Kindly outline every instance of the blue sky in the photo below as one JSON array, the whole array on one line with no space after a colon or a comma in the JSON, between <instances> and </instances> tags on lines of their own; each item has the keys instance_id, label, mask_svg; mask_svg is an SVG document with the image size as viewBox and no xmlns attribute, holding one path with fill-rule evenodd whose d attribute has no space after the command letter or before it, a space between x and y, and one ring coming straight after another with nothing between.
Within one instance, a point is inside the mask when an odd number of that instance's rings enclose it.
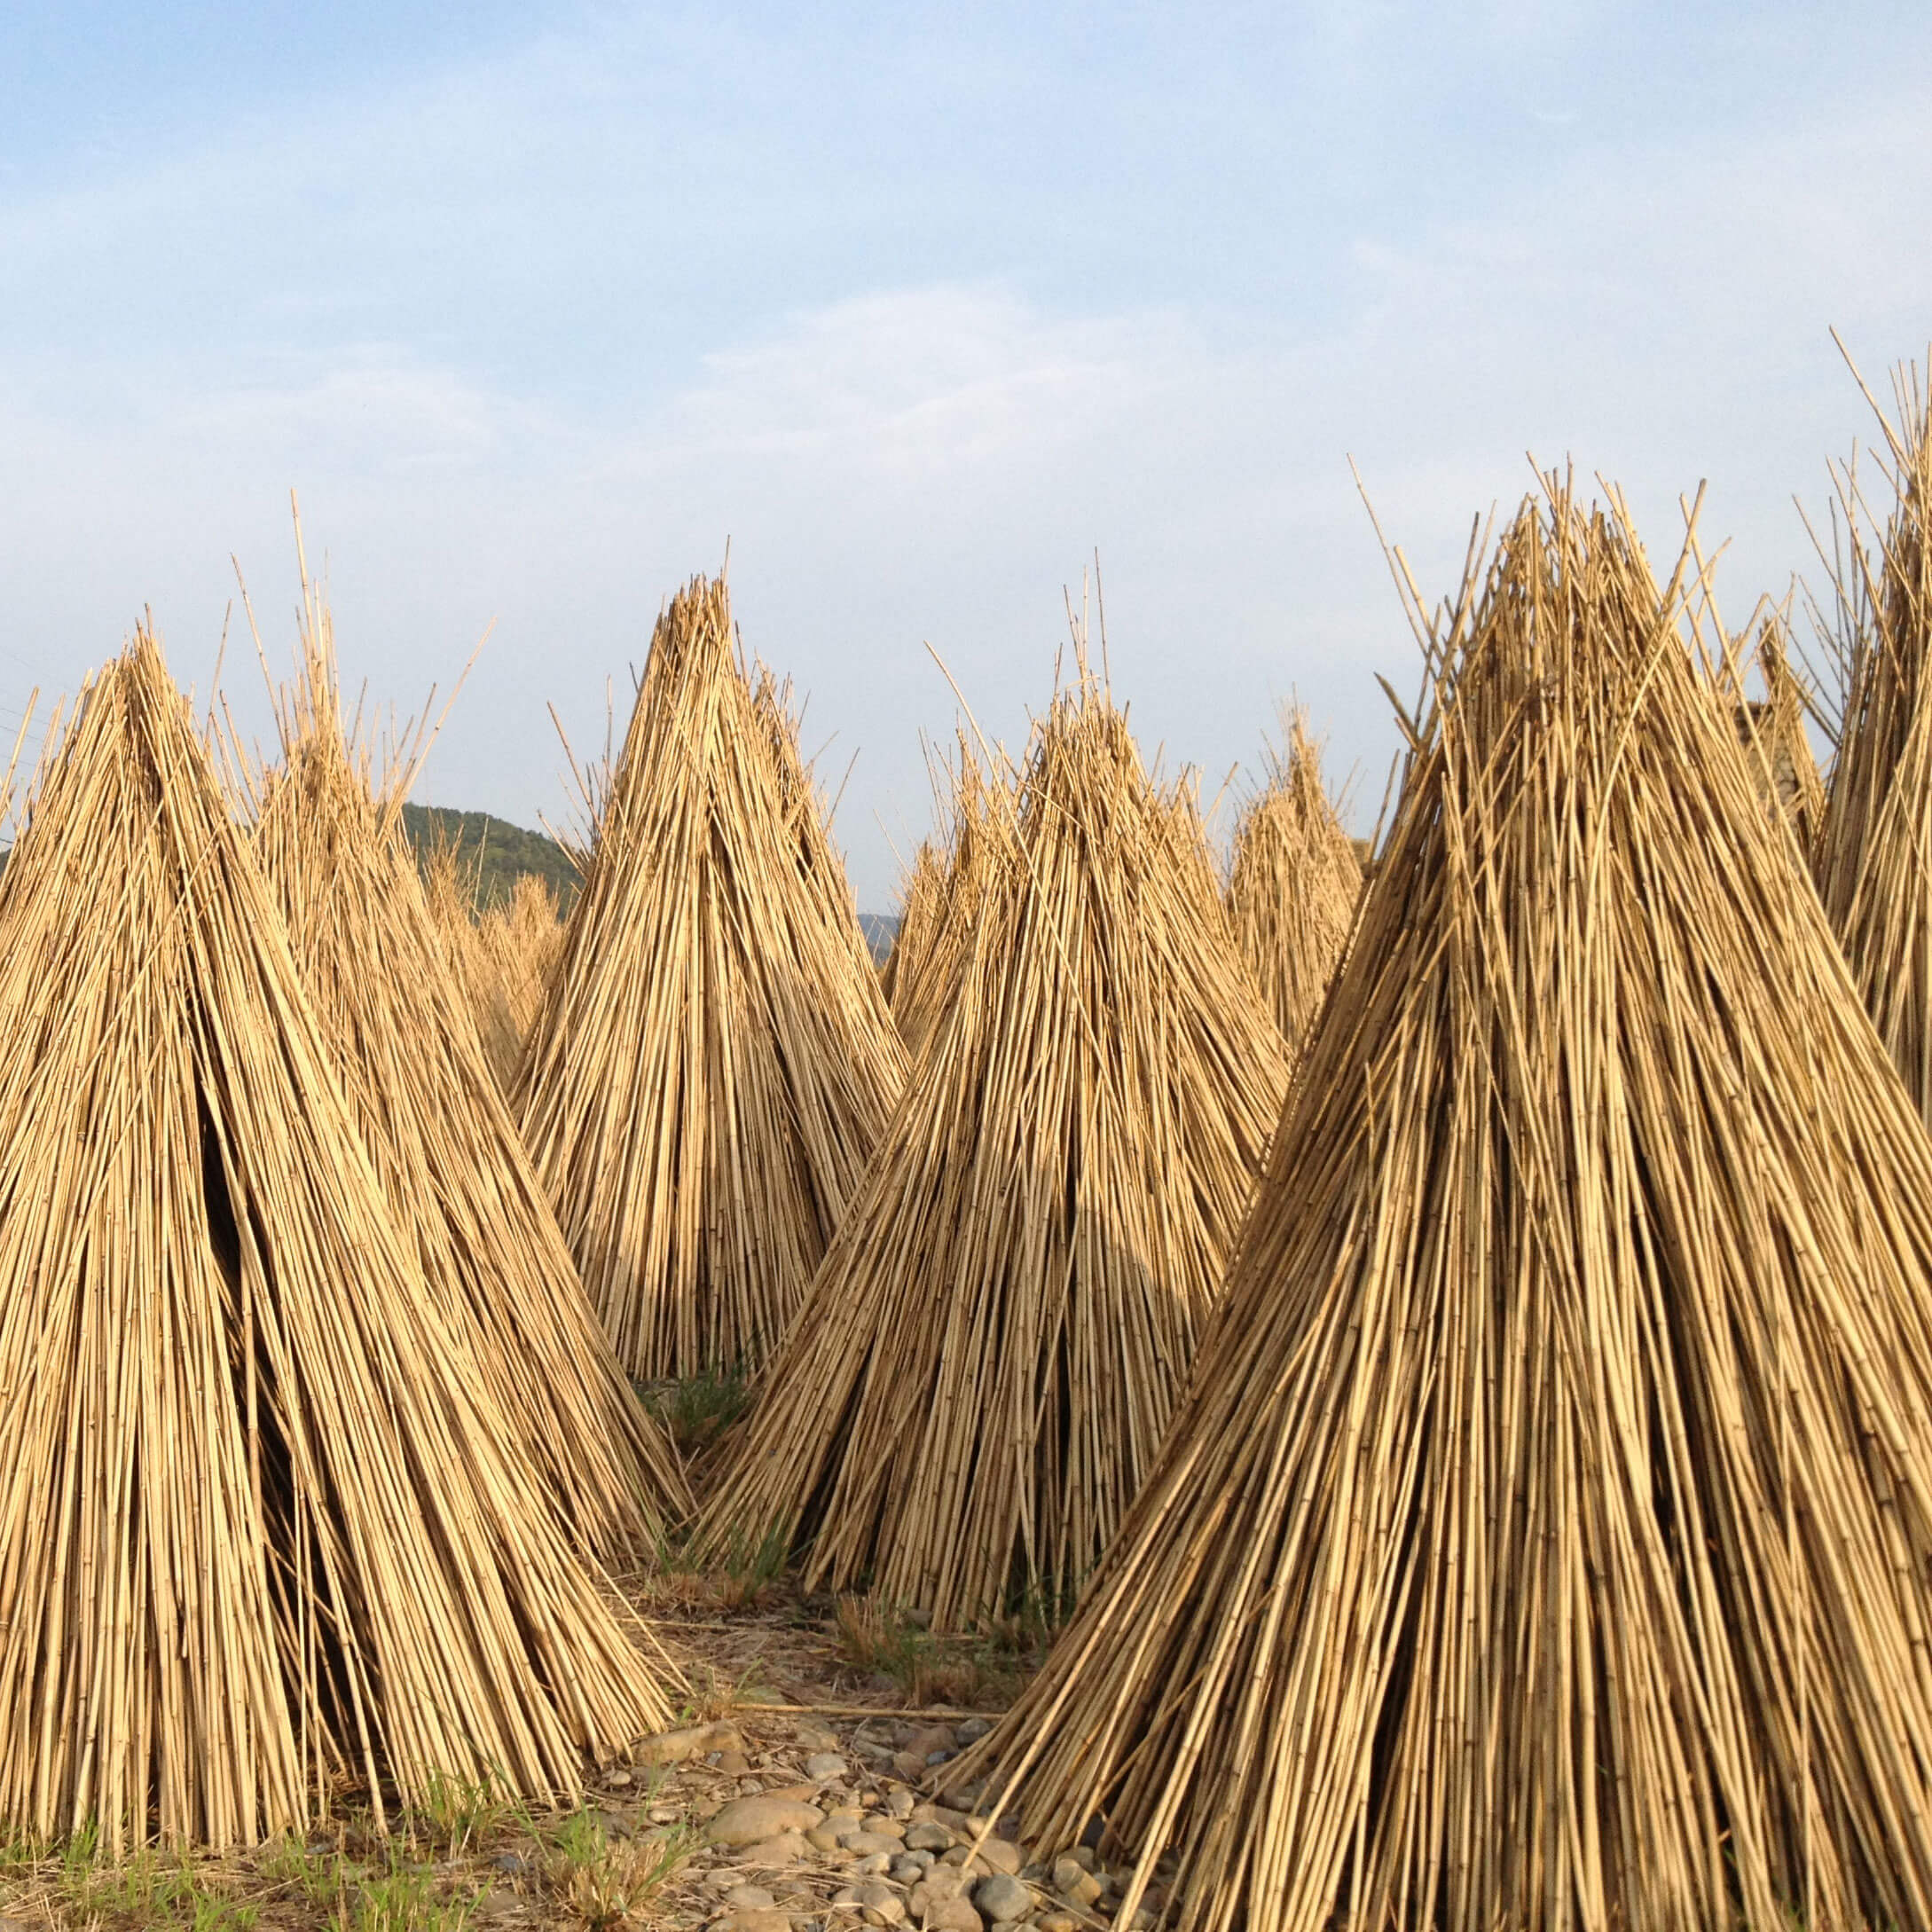
<instances>
[{"instance_id":1,"label":"blue sky","mask_svg":"<svg viewBox=\"0 0 1932 1932\"><path fill-rule=\"evenodd\" d=\"M949 734L954 700L924 647L939 651L987 732L1016 744L1050 688L1066 586L1100 550L1114 681L1151 750L1221 776L1256 758L1276 701L1299 690L1372 819L1394 739L1375 671L1410 688L1417 659L1347 459L1431 594L1450 589L1473 516L1525 487L1528 451L1622 483L1658 556L1675 550L1677 496L1709 478L1706 534L1732 539L1718 582L1732 621L1813 561L1793 498L1822 506L1827 462L1870 430L1828 324L1875 378L1932 336L1932 23L1907 5L1050 6L337 6L96 4L0 14L0 726L106 656L151 604L182 680L207 684L239 557L278 660L294 630L287 491L300 489L311 554L326 553L345 671L407 712L496 626L428 770L422 795L530 821L569 811L548 701L585 750L670 588L731 552L745 641L811 695L805 736L835 783L858 753L838 819L861 904L883 907L929 809L919 732ZM232 653L228 684L258 721L253 666Z\"/></svg>"}]
</instances>

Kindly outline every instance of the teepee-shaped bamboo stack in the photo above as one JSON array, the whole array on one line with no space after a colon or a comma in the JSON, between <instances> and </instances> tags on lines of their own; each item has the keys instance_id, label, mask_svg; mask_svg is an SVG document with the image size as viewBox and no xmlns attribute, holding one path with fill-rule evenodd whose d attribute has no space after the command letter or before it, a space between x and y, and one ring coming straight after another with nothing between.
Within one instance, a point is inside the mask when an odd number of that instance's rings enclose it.
<instances>
[{"instance_id":1,"label":"teepee-shaped bamboo stack","mask_svg":"<svg viewBox=\"0 0 1932 1932\"><path fill-rule=\"evenodd\" d=\"M689 1511L690 1498L674 1449L638 1402L597 1320L481 1046L471 1014L448 969L398 821L415 761L399 761L376 792L368 750L345 741L328 611L305 577L302 680L281 702L282 767L268 777L256 822L255 848L283 911L302 978L398 1226L407 1232L445 1321L470 1327L495 1408L513 1422L573 1528L601 1555L642 1554Z\"/></svg>"},{"instance_id":2,"label":"teepee-shaped bamboo stack","mask_svg":"<svg viewBox=\"0 0 1932 1932\"><path fill-rule=\"evenodd\" d=\"M1755 666L1765 693L1762 699L1747 700L1739 689L1732 692L1740 739L1747 750L1761 793L1769 806L1789 824L1800 853L1809 861L1821 831L1825 816L1825 791L1805 727L1806 706L1799 684L1789 665L1785 622L1780 613L1767 609L1726 680L1727 686L1741 685L1743 674Z\"/></svg>"},{"instance_id":3,"label":"teepee-shaped bamboo stack","mask_svg":"<svg viewBox=\"0 0 1932 1932\"><path fill-rule=\"evenodd\" d=\"M666 1707L608 1601L603 1574L572 1551L464 1332L444 1323L364 1152L265 883L232 819L156 645L144 635L93 685L45 771L0 905L0 1820L45 1834L96 1823L105 1849L153 1837L222 1846L302 1826L343 1774L360 1777L380 1818L387 1793L419 1802L444 1774L536 1798L579 1789L583 1763L664 1724Z\"/></svg>"},{"instance_id":4,"label":"teepee-shaped bamboo stack","mask_svg":"<svg viewBox=\"0 0 1932 1932\"><path fill-rule=\"evenodd\" d=\"M520 1029L507 1003L498 962L482 931L485 915L478 911L478 868L475 861L466 863L451 832L437 826L426 847L415 856L424 903L447 970L471 1016L486 1059L504 1094L513 1093L526 1042L529 1021ZM543 988L538 986L534 1004L540 1005Z\"/></svg>"},{"instance_id":5,"label":"teepee-shaped bamboo stack","mask_svg":"<svg viewBox=\"0 0 1932 1932\"><path fill-rule=\"evenodd\" d=\"M1898 425L1880 419L1888 440L1895 506L1882 541L1867 555L1861 538L1863 492L1849 471L1840 476L1840 496L1850 531L1853 559L1838 599L1849 682L1814 866L1818 886L1876 1025L1928 1123L1932 1124L1932 405L1915 371L1901 371L1897 384Z\"/></svg>"},{"instance_id":6,"label":"teepee-shaped bamboo stack","mask_svg":"<svg viewBox=\"0 0 1932 1932\"><path fill-rule=\"evenodd\" d=\"M973 947L986 900L990 813L1011 809L1007 801L996 798L962 734L956 764L942 764L947 796L942 805L951 821L942 857L929 841L922 842L906 887L902 917L884 986L897 1026L915 1057L943 1024L958 993L962 973Z\"/></svg>"},{"instance_id":7,"label":"teepee-shaped bamboo stack","mask_svg":"<svg viewBox=\"0 0 1932 1932\"><path fill-rule=\"evenodd\" d=\"M847 954L852 974L876 980L871 953L858 921L856 903L830 836L829 817L822 809L812 770L801 758L799 742L803 709L795 709L790 681L781 682L767 666L758 665L752 692L753 711L762 728L781 805L781 843L790 852L802 887L818 906L833 950Z\"/></svg>"},{"instance_id":8,"label":"teepee-shaped bamboo stack","mask_svg":"<svg viewBox=\"0 0 1932 1932\"><path fill-rule=\"evenodd\" d=\"M1318 750L1299 709L1284 717L1285 758L1272 762L1268 783L1248 805L1237 828L1227 893L1229 914L1243 955L1253 971L1285 1040L1296 1047L1318 1009L1347 937L1362 884L1361 867L1323 784Z\"/></svg>"},{"instance_id":9,"label":"teepee-shaped bamboo stack","mask_svg":"<svg viewBox=\"0 0 1932 1932\"><path fill-rule=\"evenodd\" d=\"M764 1355L781 1332L858 1184L904 1080L905 1061L781 707L757 700L736 657L725 585L696 579L660 618L622 758L604 799L585 885L566 933L563 956L533 1033L519 1091L524 1134L597 1308L625 1366L639 1378L679 1376Z\"/></svg>"},{"instance_id":10,"label":"teepee-shaped bamboo stack","mask_svg":"<svg viewBox=\"0 0 1932 1932\"><path fill-rule=\"evenodd\" d=\"M1037 733L1019 797L983 820L986 909L949 1017L921 1056L907 1100L767 1376L762 1399L700 1526L702 1547L758 1542L774 1527L808 1544L807 1583L845 1587L868 1575L876 1593L956 1627L999 1614L1017 1595L1064 1602L1097 1559L1153 1452L1178 1392L1287 1085L1284 1048L1232 947L1194 819L1149 784L1122 714L1087 683L1057 699Z\"/></svg>"},{"instance_id":11,"label":"teepee-shaped bamboo stack","mask_svg":"<svg viewBox=\"0 0 1932 1932\"><path fill-rule=\"evenodd\" d=\"M555 892L546 879L532 872L518 875L507 898L484 910L475 922L476 946L483 965L483 994L478 1018L479 1033L490 1023L485 1042L493 1070L506 1091L510 1090L548 985L562 955L564 928Z\"/></svg>"},{"instance_id":12,"label":"teepee-shaped bamboo stack","mask_svg":"<svg viewBox=\"0 0 1932 1932\"><path fill-rule=\"evenodd\" d=\"M891 952L880 970L882 990L899 1023L898 1001L903 988L907 986L931 939L945 886L946 872L931 837L921 840L910 866L905 868L900 891L899 922Z\"/></svg>"},{"instance_id":13,"label":"teepee-shaped bamboo stack","mask_svg":"<svg viewBox=\"0 0 1932 1932\"><path fill-rule=\"evenodd\" d=\"M1932 1147L1864 1014L1822 914L1679 632L1681 576L1660 593L1622 516L1587 515L1556 488L1508 532L1480 598L1467 593L1433 640L1439 707L1420 724L1386 851L1302 1069L1213 1329L1156 1469L1050 1661L962 1779L990 1771L989 1810L1018 1794L1029 1834L1071 1844L1096 1813L1138 1867L1120 1917L1172 1854L1171 1920L1190 1932L1428 1925L1464 1931L1932 1923L1932 1682L1923 1651L1932 1504Z\"/></svg>"}]
</instances>

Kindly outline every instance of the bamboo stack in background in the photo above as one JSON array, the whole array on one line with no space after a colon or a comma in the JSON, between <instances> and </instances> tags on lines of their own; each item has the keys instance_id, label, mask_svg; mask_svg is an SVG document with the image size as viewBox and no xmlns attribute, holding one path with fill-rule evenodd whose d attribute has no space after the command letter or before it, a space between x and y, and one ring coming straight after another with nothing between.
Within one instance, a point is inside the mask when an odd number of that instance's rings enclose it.
<instances>
[{"instance_id":1,"label":"bamboo stack in background","mask_svg":"<svg viewBox=\"0 0 1932 1932\"><path fill-rule=\"evenodd\" d=\"M1267 782L1245 810L1237 826L1226 895L1229 915L1243 956L1254 973L1284 1037L1296 1048L1318 1010L1346 942L1362 887L1362 868L1322 781L1319 750L1299 708L1284 715L1284 755L1271 758Z\"/></svg>"},{"instance_id":2,"label":"bamboo stack in background","mask_svg":"<svg viewBox=\"0 0 1932 1932\"><path fill-rule=\"evenodd\" d=\"M774 1528L802 1550L807 1588L869 1585L886 1602L924 1609L939 1627L974 1625L1026 1601L1056 1614L1095 1563L1151 1459L1178 1393L1287 1086L1286 1054L1233 947L1195 816L1149 783L1123 715L1084 677L1038 727L1022 785L978 821L976 869L986 899L957 986L867 1182L766 1376L758 1406L699 1523L699 1548L758 1545Z\"/></svg>"},{"instance_id":3,"label":"bamboo stack in background","mask_svg":"<svg viewBox=\"0 0 1932 1932\"><path fill-rule=\"evenodd\" d=\"M830 833L830 813L823 808L811 767L802 759L799 739L804 707L796 707L790 681L781 682L767 666L758 665L752 690L752 709L762 730L777 787L781 811L780 844L789 851L802 889L819 908L831 949L847 954L852 972L876 978L873 958L858 920L857 906Z\"/></svg>"},{"instance_id":4,"label":"bamboo stack in background","mask_svg":"<svg viewBox=\"0 0 1932 1932\"><path fill-rule=\"evenodd\" d=\"M467 1326L497 1412L509 1419L575 1531L601 1555L634 1559L656 1549L667 1528L687 1515L692 1502L674 1449L633 1393L592 1308L444 955L399 821L416 760L404 758L379 781L369 748L345 739L329 614L316 586L304 579L301 676L279 703L283 765L265 779L254 845L286 919L298 965L397 1225L409 1235L444 1321Z\"/></svg>"},{"instance_id":5,"label":"bamboo stack in background","mask_svg":"<svg viewBox=\"0 0 1932 1932\"><path fill-rule=\"evenodd\" d=\"M851 1201L905 1080L906 1063L781 704L758 699L737 658L725 585L695 578L660 617L623 753L602 802L586 876L526 1057L517 1096L526 1139L595 1305L628 1371L641 1380L758 1360L776 1342Z\"/></svg>"},{"instance_id":6,"label":"bamboo stack in background","mask_svg":"<svg viewBox=\"0 0 1932 1932\"><path fill-rule=\"evenodd\" d=\"M895 1023L915 1058L942 1025L954 1000L986 904L990 813L1011 809L1011 800L996 792L961 734L955 762L943 765L945 795L935 783L936 803L949 823L941 856L930 841L922 844L906 888L901 925L884 983Z\"/></svg>"},{"instance_id":7,"label":"bamboo stack in background","mask_svg":"<svg viewBox=\"0 0 1932 1932\"><path fill-rule=\"evenodd\" d=\"M1888 444L1893 507L1881 539L1868 545L1864 538L1863 491L1849 470L1840 473L1838 486L1851 550L1838 583L1836 646L1849 677L1814 867L1818 887L1878 1029L1928 1123L1932 1124L1932 408L1917 370L1904 370L1897 380L1897 425L1878 413Z\"/></svg>"},{"instance_id":8,"label":"bamboo stack in background","mask_svg":"<svg viewBox=\"0 0 1932 1932\"><path fill-rule=\"evenodd\" d=\"M607 1757L669 1718L656 1680L608 1602L604 1574L572 1551L464 1331L444 1323L365 1153L265 882L235 824L156 644L145 634L88 688L67 735L50 750L0 899L0 1819L23 1831L66 1834L92 1820L106 1851L152 1838L221 1847L305 1826L341 1778L358 1778L379 1823L393 1797L420 1803L439 1777L482 1780L532 1802L579 1792L586 1756Z\"/></svg>"},{"instance_id":9,"label":"bamboo stack in background","mask_svg":"<svg viewBox=\"0 0 1932 1932\"><path fill-rule=\"evenodd\" d=\"M1743 651L1740 671L1755 668L1765 693L1762 699L1748 700L1739 687L1732 692L1740 742L1746 746L1764 801L1788 822L1800 852L1809 860L1822 832L1826 810L1825 789L1806 729L1807 707L1796 677L1790 667L1786 625L1779 611L1766 609ZM1741 686L1741 677L1726 684Z\"/></svg>"},{"instance_id":10,"label":"bamboo stack in background","mask_svg":"<svg viewBox=\"0 0 1932 1932\"><path fill-rule=\"evenodd\" d=\"M899 923L891 951L880 971L882 991L903 1034L907 1031L897 1009L902 988L909 983L918 962L930 946L945 884L945 872L931 836L919 842L910 866L906 868L900 889Z\"/></svg>"},{"instance_id":11,"label":"bamboo stack in background","mask_svg":"<svg viewBox=\"0 0 1932 1932\"><path fill-rule=\"evenodd\" d=\"M1317 1932L1336 1923L1522 1929L1932 1923L1932 1692L1922 1642L1932 1508L1932 1151L1728 720L1694 675L1681 630L1691 553L1661 591L1622 514L1587 514L1553 483L1428 639L1436 703L1417 723L1398 815L1315 1038L1184 1408L1079 1615L1011 1716L956 1776L992 1775L981 1809L1017 1802L1033 1842L1071 1845L1096 1814L1138 1873L1117 1911L1130 1917L1157 1863L1174 1857L1173 1918L1187 1932Z\"/></svg>"},{"instance_id":12,"label":"bamboo stack in background","mask_svg":"<svg viewBox=\"0 0 1932 1932\"><path fill-rule=\"evenodd\" d=\"M490 1064L503 1091L510 1093L546 991L561 959L564 930L555 893L546 880L532 873L520 874L507 899L485 909L476 920L474 1007Z\"/></svg>"},{"instance_id":13,"label":"bamboo stack in background","mask_svg":"<svg viewBox=\"0 0 1932 1932\"><path fill-rule=\"evenodd\" d=\"M497 975L478 935L477 905L478 871L473 864L466 866L453 835L438 827L416 858L422 894L448 972L468 1009L487 1059L506 1093L513 1087L522 1046L497 993Z\"/></svg>"}]
</instances>

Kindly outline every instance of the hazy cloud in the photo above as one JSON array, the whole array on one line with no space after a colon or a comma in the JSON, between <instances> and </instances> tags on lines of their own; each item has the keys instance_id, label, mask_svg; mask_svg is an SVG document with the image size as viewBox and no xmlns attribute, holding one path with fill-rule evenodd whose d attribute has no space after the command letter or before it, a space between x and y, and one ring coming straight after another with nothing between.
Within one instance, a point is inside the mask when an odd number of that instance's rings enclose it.
<instances>
[{"instance_id":1,"label":"hazy cloud","mask_svg":"<svg viewBox=\"0 0 1932 1932\"><path fill-rule=\"evenodd\" d=\"M605 680L640 661L661 599L726 546L746 640L812 694L806 739L862 753L840 817L861 900L886 904L893 869L878 823L913 834L927 810L918 730L948 731L954 701L924 646L939 650L987 729L1017 743L1064 633L1060 595L1100 546L1115 681L1148 742L1220 775L1254 754L1275 700L1299 687L1371 815L1394 739L1373 670L1408 687L1415 657L1347 459L1431 593L1450 589L1473 515L1528 484L1525 452L1600 470L1628 486L1655 556L1675 548L1677 495L1711 478L1708 535L1738 537L1721 578L1734 617L1809 558L1790 494L1822 495L1825 460L1867 428L1825 331L1835 320L1873 374L1932 333L1932 94L1911 63L1772 115L1745 95L1663 130L1610 114L1577 66L1595 19L1511 3L1483 27L1546 66L1550 88L1516 98L1456 206L1355 194L1323 209L1292 183L1233 192L1305 150L1268 126L1235 67L1205 77L1176 53L1173 123L1132 145L1147 77L1069 79L1069 98L1124 116L1114 150L1058 185L1091 130L1037 137L1038 193L1015 162L962 154L938 114L925 173L907 181L917 128L813 124L792 189L776 179L788 30L624 18L602 42L558 34L518 51L318 99L0 200L0 728L27 683L67 687L153 602L183 680L207 679L239 554L277 651L292 633L287 485L302 489L312 555L327 550L346 670L408 708L498 626L427 776L430 795L528 821L565 807L548 699L578 742L602 736ZM1025 63L997 36L959 51L959 72L888 35L860 92L923 76L939 100ZM1411 12L1305 20L1296 48L1337 88L1374 66ZM1221 125L1232 155L1187 185L1166 144ZM923 206L947 231L936 243L906 228ZM801 51L801 84L838 63ZM733 57L747 76L742 98L722 99Z\"/></svg>"}]
</instances>

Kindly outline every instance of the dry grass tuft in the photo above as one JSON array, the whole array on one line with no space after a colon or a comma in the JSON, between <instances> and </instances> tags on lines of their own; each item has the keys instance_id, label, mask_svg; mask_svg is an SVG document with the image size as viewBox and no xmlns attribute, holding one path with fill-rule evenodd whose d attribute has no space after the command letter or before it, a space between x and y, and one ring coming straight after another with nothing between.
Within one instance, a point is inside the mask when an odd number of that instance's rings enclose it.
<instances>
[{"instance_id":1,"label":"dry grass tuft","mask_svg":"<svg viewBox=\"0 0 1932 1932\"><path fill-rule=\"evenodd\" d=\"M569 1921L593 1932L618 1932L618 1928L637 1922L655 1896L670 1881L700 1842L697 1833L678 1826L639 1839L613 1838L601 1820L588 1813L577 1813L564 1820L552 1835L543 1865L551 1899Z\"/></svg>"}]
</instances>

